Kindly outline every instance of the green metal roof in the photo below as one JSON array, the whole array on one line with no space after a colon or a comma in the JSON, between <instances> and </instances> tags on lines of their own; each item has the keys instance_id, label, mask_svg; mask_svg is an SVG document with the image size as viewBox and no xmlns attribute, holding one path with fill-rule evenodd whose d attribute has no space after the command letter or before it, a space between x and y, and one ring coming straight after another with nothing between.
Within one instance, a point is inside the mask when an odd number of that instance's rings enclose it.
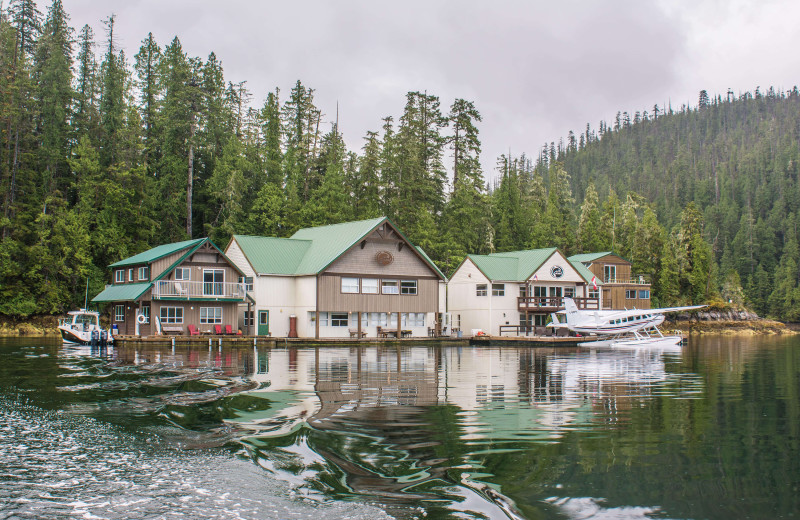
<instances>
[{"instance_id":1,"label":"green metal roof","mask_svg":"<svg viewBox=\"0 0 800 520\"><path fill-rule=\"evenodd\" d=\"M241 235L234 235L234 238L257 274L268 274L293 275L297 273L301 261L311 245L311 241L281 238Z\"/></svg>"},{"instance_id":2,"label":"green metal roof","mask_svg":"<svg viewBox=\"0 0 800 520\"><path fill-rule=\"evenodd\" d=\"M557 248L543 248L545 249L528 250L498 253L487 255L468 255L468 257L489 280L496 281L524 281L529 279L551 256L557 252ZM567 259L571 265L585 281L589 282L594 275L580 262Z\"/></svg>"},{"instance_id":3,"label":"green metal roof","mask_svg":"<svg viewBox=\"0 0 800 520\"><path fill-rule=\"evenodd\" d=\"M435 270L439 274L443 280L447 281L447 277L445 276L422 248L418 246L414 246L415 248L420 254Z\"/></svg>"},{"instance_id":4,"label":"green metal roof","mask_svg":"<svg viewBox=\"0 0 800 520\"><path fill-rule=\"evenodd\" d=\"M148 264L166 256L173 254L187 248L195 246L207 239L204 238L160 245L138 254L119 261L110 265L111 268L138 264Z\"/></svg>"},{"instance_id":5,"label":"green metal roof","mask_svg":"<svg viewBox=\"0 0 800 520\"><path fill-rule=\"evenodd\" d=\"M607 252L588 253L572 255L568 258L570 261L585 262L592 262L607 255L614 254L608 250Z\"/></svg>"},{"instance_id":6,"label":"green metal roof","mask_svg":"<svg viewBox=\"0 0 800 520\"><path fill-rule=\"evenodd\" d=\"M90 301L100 303L105 302L128 301L135 301L145 293L151 286L152 282L145 282L141 283L134 283L109 285L99 294Z\"/></svg>"},{"instance_id":7,"label":"green metal roof","mask_svg":"<svg viewBox=\"0 0 800 520\"><path fill-rule=\"evenodd\" d=\"M323 271L348 250L363 239L377 227L387 221L396 229L398 228L385 217L302 229L288 239L282 238L236 235L233 238L239 245L243 253L258 274L294 275L315 275ZM422 250L414 246L415 250L422 258L443 280L447 278ZM408 239L398 230L404 240Z\"/></svg>"}]
</instances>

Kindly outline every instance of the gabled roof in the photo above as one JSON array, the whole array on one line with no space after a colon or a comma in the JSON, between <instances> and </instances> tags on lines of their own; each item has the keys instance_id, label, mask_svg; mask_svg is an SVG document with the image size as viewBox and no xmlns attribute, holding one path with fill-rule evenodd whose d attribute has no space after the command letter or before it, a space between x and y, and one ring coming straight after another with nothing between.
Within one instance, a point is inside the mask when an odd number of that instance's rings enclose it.
<instances>
[{"instance_id":1,"label":"gabled roof","mask_svg":"<svg viewBox=\"0 0 800 520\"><path fill-rule=\"evenodd\" d=\"M197 239L167 244L160 245L138 254L119 261L110 265L110 267L119 267L140 264L149 264L161 258L191 247L197 246L206 238Z\"/></svg>"},{"instance_id":2,"label":"gabled roof","mask_svg":"<svg viewBox=\"0 0 800 520\"><path fill-rule=\"evenodd\" d=\"M153 282L144 282L140 283L136 283L109 285L100 293L90 301L100 303L105 302L134 301L141 297L151 286Z\"/></svg>"},{"instance_id":3,"label":"gabled roof","mask_svg":"<svg viewBox=\"0 0 800 520\"><path fill-rule=\"evenodd\" d=\"M592 262L607 255L614 254L608 250L607 252L587 253L573 255L568 258L570 261L585 262Z\"/></svg>"},{"instance_id":4,"label":"gabled roof","mask_svg":"<svg viewBox=\"0 0 800 520\"><path fill-rule=\"evenodd\" d=\"M542 249L528 250L498 253L487 255L468 255L468 257L487 278L492 281L526 281L554 254L558 251L557 248L546 248ZM588 282L595 276L580 261L574 261L569 258L569 263L583 279Z\"/></svg>"},{"instance_id":5,"label":"gabled roof","mask_svg":"<svg viewBox=\"0 0 800 520\"><path fill-rule=\"evenodd\" d=\"M232 239L237 242L242 252L258 275L294 275L292 276L313 275L321 273L346 252L365 238L380 225L387 221L397 231L396 226L386 217L301 229L290 238L282 238L239 235L234 235ZM415 251L425 263L443 279L447 278L423 251L414 245L398 230L401 237L414 247Z\"/></svg>"}]
</instances>

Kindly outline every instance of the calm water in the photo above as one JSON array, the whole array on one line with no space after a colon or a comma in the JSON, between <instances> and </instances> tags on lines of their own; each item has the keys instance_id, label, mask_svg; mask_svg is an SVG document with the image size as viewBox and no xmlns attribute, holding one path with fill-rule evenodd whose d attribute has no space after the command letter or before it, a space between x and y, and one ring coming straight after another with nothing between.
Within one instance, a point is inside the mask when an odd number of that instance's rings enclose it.
<instances>
[{"instance_id":1,"label":"calm water","mask_svg":"<svg viewBox=\"0 0 800 520\"><path fill-rule=\"evenodd\" d=\"M696 338L689 345L666 351L561 349L385 347L345 348L159 348L130 346L99 351L38 340L0 340L0 518L314 518L454 518L675 519L790 518L800 515L800 338L739 338Z\"/></svg>"}]
</instances>

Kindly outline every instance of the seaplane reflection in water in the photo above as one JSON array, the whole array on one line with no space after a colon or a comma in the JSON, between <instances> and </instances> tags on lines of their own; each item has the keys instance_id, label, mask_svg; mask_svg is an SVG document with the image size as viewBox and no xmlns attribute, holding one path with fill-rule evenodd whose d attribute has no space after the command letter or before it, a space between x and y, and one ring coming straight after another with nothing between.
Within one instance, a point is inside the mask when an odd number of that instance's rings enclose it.
<instances>
[{"instance_id":1,"label":"seaplane reflection in water","mask_svg":"<svg viewBox=\"0 0 800 520\"><path fill-rule=\"evenodd\" d=\"M683 337L675 335L665 336L658 327L665 319L664 313L694 310L707 307L703 305L649 309L645 310L620 310L604 311L580 310L571 298L565 298L565 310L552 314L551 326L555 328L567 328L571 331L594 339L579 344L579 346L594 347L627 347L679 345ZM566 322L560 321L557 314L565 314Z\"/></svg>"}]
</instances>

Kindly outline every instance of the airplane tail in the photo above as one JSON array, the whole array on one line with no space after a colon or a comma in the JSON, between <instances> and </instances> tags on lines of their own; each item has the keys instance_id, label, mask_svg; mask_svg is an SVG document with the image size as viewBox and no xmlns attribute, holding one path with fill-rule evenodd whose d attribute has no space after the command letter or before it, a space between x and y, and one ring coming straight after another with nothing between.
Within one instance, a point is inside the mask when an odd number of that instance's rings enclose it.
<instances>
[{"instance_id":1,"label":"airplane tail","mask_svg":"<svg viewBox=\"0 0 800 520\"><path fill-rule=\"evenodd\" d=\"M568 297L564 299L566 318L567 324L576 325L578 321L578 310L577 306L572 298Z\"/></svg>"}]
</instances>

